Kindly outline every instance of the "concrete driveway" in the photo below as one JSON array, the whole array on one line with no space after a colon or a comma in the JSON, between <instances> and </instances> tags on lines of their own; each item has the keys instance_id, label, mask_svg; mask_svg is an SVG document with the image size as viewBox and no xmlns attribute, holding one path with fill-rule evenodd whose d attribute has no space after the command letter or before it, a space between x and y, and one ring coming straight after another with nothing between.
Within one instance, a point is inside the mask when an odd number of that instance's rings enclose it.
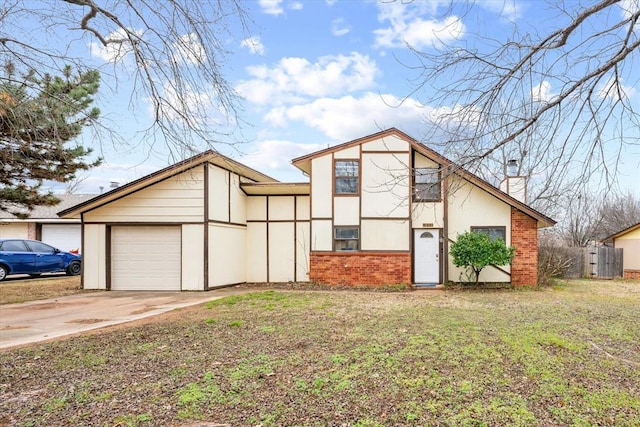
<instances>
[{"instance_id":1,"label":"concrete driveway","mask_svg":"<svg viewBox=\"0 0 640 427\"><path fill-rule=\"evenodd\" d=\"M167 312L178 308L190 306L221 298L228 295L250 292L250 289L224 288L206 292L148 292L126 291L109 291L74 295L52 299L0 306L0 349L33 343L131 321Z\"/></svg>"}]
</instances>

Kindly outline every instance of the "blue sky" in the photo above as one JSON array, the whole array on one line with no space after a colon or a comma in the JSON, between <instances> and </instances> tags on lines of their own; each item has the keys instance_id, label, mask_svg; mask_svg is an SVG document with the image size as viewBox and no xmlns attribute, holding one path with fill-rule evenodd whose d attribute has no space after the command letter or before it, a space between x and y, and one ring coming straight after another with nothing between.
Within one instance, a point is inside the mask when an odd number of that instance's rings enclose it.
<instances>
[{"instance_id":1,"label":"blue sky","mask_svg":"<svg viewBox=\"0 0 640 427\"><path fill-rule=\"evenodd\" d=\"M306 178L289 164L292 158L391 127L396 127L416 137L421 137L425 115L437 113L437 106L422 105L415 97L404 98L411 93L413 79L419 77L419 72L402 65L416 63L404 42L424 51L435 49L442 40L473 45L473 34L489 35L497 40L506 40L514 33L514 23L524 32L535 31L545 33L559 17L558 11L550 10L537 1L479 0L471 12L452 21L445 17L447 1L422 1L406 2L327 0L304 1L286 0L247 1L247 7L254 22L251 39L238 32L237 37L225 36L223 42L231 54L225 59L225 75L243 97L241 117L246 124L237 135L247 142L232 147L220 146L220 151L246 164L283 181L302 181ZM101 186L107 189L110 181L126 182L152 172L175 161L160 145L150 153L142 132L150 122L150 106L143 99L131 104L131 82L120 73L117 83L108 76L116 67L131 68L126 58L116 58L85 36L72 45L72 50L103 70L103 83L95 104L102 110L103 124L115 130L131 144L127 147L113 144L106 137L96 141L91 131L85 132L84 139L104 157L104 165L87 173L79 192L95 193ZM640 195L640 147L625 154L620 173L621 186ZM628 92L638 107L639 89L631 87ZM202 100L202 94L194 94L194 100ZM541 86L541 91L554 89ZM446 80L456 76L441 76Z\"/></svg>"}]
</instances>

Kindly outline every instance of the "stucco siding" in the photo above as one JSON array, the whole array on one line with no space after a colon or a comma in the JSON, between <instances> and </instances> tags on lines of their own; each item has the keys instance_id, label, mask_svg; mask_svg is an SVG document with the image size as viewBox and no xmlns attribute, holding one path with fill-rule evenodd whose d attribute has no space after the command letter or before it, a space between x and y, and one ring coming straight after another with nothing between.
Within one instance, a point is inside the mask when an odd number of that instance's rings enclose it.
<instances>
[{"instance_id":1,"label":"stucco siding","mask_svg":"<svg viewBox=\"0 0 640 427\"><path fill-rule=\"evenodd\" d=\"M171 223L190 222L202 222L204 217L204 167L199 167L162 181L98 208L84 214L84 222L129 222L133 223L140 222L149 223L156 222Z\"/></svg>"},{"instance_id":2,"label":"stucco siding","mask_svg":"<svg viewBox=\"0 0 640 427\"><path fill-rule=\"evenodd\" d=\"M268 207L269 213L268 217L269 221L280 220L286 220L293 221L295 218L295 204L294 200L295 196L269 196Z\"/></svg>"},{"instance_id":3,"label":"stucco siding","mask_svg":"<svg viewBox=\"0 0 640 427\"><path fill-rule=\"evenodd\" d=\"M405 218L409 216L409 154L400 153L396 154L363 153L362 162L362 217L384 217Z\"/></svg>"},{"instance_id":4,"label":"stucco siding","mask_svg":"<svg viewBox=\"0 0 640 427\"><path fill-rule=\"evenodd\" d=\"M410 243L409 222L401 220L362 220L361 227L361 251L371 250L380 251L409 251L410 247Z\"/></svg>"},{"instance_id":5,"label":"stucco siding","mask_svg":"<svg viewBox=\"0 0 640 427\"><path fill-rule=\"evenodd\" d=\"M408 151L409 147L409 143L405 140L397 137L398 136L386 136L388 137L381 138L362 144L362 151Z\"/></svg>"},{"instance_id":6,"label":"stucco siding","mask_svg":"<svg viewBox=\"0 0 640 427\"><path fill-rule=\"evenodd\" d=\"M414 159L414 168L438 168L439 164L428 158L418 153L416 153Z\"/></svg>"},{"instance_id":7,"label":"stucco siding","mask_svg":"<svg viewBox=\"0 0 640 427\"><path fill-rule=\"evenodd\" d=\"M296 219L301 220L310 220L310 196L297 196L296 207Z\"/></svg>"},{"instance_id":8,"label":"stucco siding","mask_svg":"<svg viewBox=\"0 0 640 427\"><path fill-rule=\"evenodd\" d=\"M333 170L332 158L329 154L312 160L311 181L311 214L313 218L330 218L332 214L331 207L333 193L332 188L333 182L332 178Z\"/></svg>"},{"instance_id":9,"label":"stucco siding","mask_svg":"<svg viewBox=\"0 0 640 427\"><path fill-rule=\"evenodd\" d=\"M267 282L267 223L247 223L247 230L246 275L247 282Z\"/></svg>"},{"instance_id":10,"label":"stucco siding","mask_svg":"<svg viewBox=\"0 0 640 427\"><path fill-rule=\"evenodd\" d=\"M343 225L358 225L360 217L360 197L334 197L334 225L338 226Z\"/></svg>"},{"instance_id":11,"label":"stucco siding","mask_svg":"<svg viewBox=\"0 0 640 427\"><path fill-rule=\"evenodd\" d=\"M628 238L626 234L623 238L615 238L615 248L623 248L623 270L640 270L640 236L633 238ZM636 230L640 235L640 229Z\"/></svg>"},{"instance_id":12,"label":"stucco siding","mask_svg":"<svg viewBox=\"0 0 640 427\"><path fill-rule=\"evenodd\" d=\"M360 155L360 146L355 146L353 147L352 147L337 151L334 154L334 158L339 159L358 159Z\"/></svg>"},{"instance_id":13,"label":"stucco siding","mask_svg":"<svg viewBox=\"0 0 640 427\"><path fill-rule=\"evenodd\" d=\"M267 217L266 201L268 197L264 196L251 196L246 199L247 204L246 206L247 216L247 220L252 221L265 221Z\"/></svg>"},{"instance_id":14,"label":"stucco siding","mask_svg":"<svg viewBox=\"0 0 640 427\"><path fill-rule=\"evenodd\" d=\"M209 219L215 221L226 222L230 221L230 217L229 213L230 207L229 193L230 177L230 172L213 165L209 165L209 181L208 194L209 192L208 207Z\"/></svg>"},{"instance_id":15,"label":"stucco siding","mask_svg":"<svg viewBox=\"0 0 640 427\"><path fill-rule=\"evenodd\" d=\"M84 289L106 289L106 226L103 224L83 224L83 231L84 240L83 253L83 276L82 280Z\"/></svg>"},{"instance_id":16,"label":"stucco siding","mask_svg":"<svg viewBox=\"0 0 640 427\"><path fill-rule=\"evenodd\" d=\"M414 228L442 228L444 225L444 203L440 202L435 203L429 202L421 202L419 203L412 203L412 210L411 215Z\"/></svg>"},{"instance_id":17,"label":"stucco siding","mask_svg":"<svg viewBox=\"0 0 640 427\"><path fill-rule=\"evenodd\" d=\"M182 251L181 266L181 290L198 291L204 290L204 225L188 224L182 225L181 242Z\"/></svg>"},{"instance_id":18,"label":"stucco siding","mask_svg":"<svg viewBox=\"0 0 640 427\"><path fill-rule=\"evenodd\" d=\"M294 222L288 223L269 223L269 238L268 242L269 254L269 282L285 282L294 281L295 248L294 229Z\"/></svg>"},{"instance_id":19,"label":"stucco siding","mask_svg":"<svg viewBox=\"0 0 640 427\"><path fill-rule=\"evenodd\" d=\"M311 251L329 251L333 250L333 237L332 222L329 220L312 220L311 239Z\"/></svg>"},{"instance_id":20,"label":"stucco siding","mask_svg":"<svg viewBox=\"0 0 640 427\"><path fill-rule=\"evenodd\" d=\"M241 178L238 174L231 173L230 176L231 181L230 196L230 213L231 215L230 222L238 224L246 224L247 216L246 207L247 195L242 190L240 186Z\"/></svg>"},{"instance_id":21,"label":"stucco siding","mask_svg":"<svg viewBox=\"0 0 640 427\"><path fill-rule=\"evenodd\" d=\"M246 281L246 231L245 227L235 226L230 226L219 224L209 224L209 261L208 265L209 279L209 288L214 287L232 284L242 283Z\"/></svg>"},{"instance_id":22,"label":"stucco siding","mask_svg":"<svg viewBox=\"0 0 640 427\"><path fill-rule=\"evenodd\" d=\"M299 282L304 282L309 281L309 262L310 240L310 224L307 222L300 222L296 224L296 244L295 248L296 254L296 276L295 280Z\"/></svg>"},{"instance_id":23,"label":"stucco siding","mask_svg":"<svg viewBox=\"0 0 640 427\"><path fill-rule=\"evenodd\" d=\"M449 205L448 238L455 241L458 235L470 231L472 226L481 226L504 227L507 246L511 241L511 206L503 202L485 191L458 178L452 187L456 190L449 195ZM490 266L481 271L480 281L491 282L510 282L510 276ZM454 266L452 258L449 255L449 280L459 281L462 270ZM510 266L501 266L503 270L510 271Z\"/></svg>"},{"instance_id":24,"label":"stucco siding","mask_svg":"<svg viewBox=\"0 0 640 427\"><path fill-rule=\"evenodd\" d=\"M28 223L0 222L0 238L10 238L29 239L29 228Z\"/></svg>"}]
</instances>

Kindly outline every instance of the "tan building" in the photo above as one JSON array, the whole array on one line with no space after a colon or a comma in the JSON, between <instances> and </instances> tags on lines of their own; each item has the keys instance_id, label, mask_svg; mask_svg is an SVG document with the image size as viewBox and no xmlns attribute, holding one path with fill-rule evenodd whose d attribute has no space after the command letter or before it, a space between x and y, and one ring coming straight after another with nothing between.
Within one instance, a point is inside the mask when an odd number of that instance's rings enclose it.
<instances>
[{"instance_id":1,"label":"tan building","mask_svg":"<svg viewBox=\"0 0 640 427\"><path fill-rule=\"evenodd\" d=\"M608 242L613 241L613 246L616 248L623 248L623 278L630 279L640 279L640 222L636 224L608 237L603 240Z\"/></svg>"},{"instance_id":2,"label":"tan building","mask_svg":"<svg viewBox=\"0 0 640 427\"><path fill-rule=\"evenodd\" d=\"M453 265L448 254L448 245L461 233L474 229L501 238L518 249L512 266L485 268L480 281L533 285L537 283L537 229L556 223L513 197L464 170L397 129L385 131L295 159L292 163L310 177L310 183L282 183L235 161L210 151L181 162L61 212L62 218L81 218L83 234L83 287L97 289L140 289L201 290L247 282L315 282L331 284L433 284L459 280L461 271Z\"/></svg>"}]
</instances>

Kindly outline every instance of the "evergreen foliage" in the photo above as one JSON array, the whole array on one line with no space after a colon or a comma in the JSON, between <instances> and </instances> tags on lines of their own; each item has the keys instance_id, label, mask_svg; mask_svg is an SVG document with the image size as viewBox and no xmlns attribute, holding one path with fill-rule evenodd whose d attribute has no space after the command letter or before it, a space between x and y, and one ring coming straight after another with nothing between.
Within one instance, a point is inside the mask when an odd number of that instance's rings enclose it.
<instances>
[{"instance_id":1,"label":"evergreen foliage","mask_svg":"<svg viewBox=\"0 0 640 427\"><path fill-rule=\"evenodd\" d=\"M507 247L504 241L500 239L491 239L486 233L474 232L470 231L458 236L456 242L452 243L450 247L450 252L453 258L453 262L455 266L469 268L472 270L475 280L475 284L478 284L480 272L488 265L492 265L503 266L511 263L515 254L515 247Z\"/></svg>"},{"instance_id":2,"label":"evergreen foliage","mask_svg":"<svg viewBox=\"0 0 640 427\"><path fill-rule=\"evenodd\" d=\"M24 218L37 205L54 205L60 201L50 192L43 192L42 187L45 180L64 183L73 180L77 171L86 170L99 164L101 160L91 161L86 160L93 150L71 142L99 117L99 108L92 107L93 97L98 91L100 77L97 71L75 71L69 66L64 67L60 76L38 75L33 69L19 77L13 64L9 62L4 65L4 76L0 81L0 210Z\"/></svg>"}]
</instances>

